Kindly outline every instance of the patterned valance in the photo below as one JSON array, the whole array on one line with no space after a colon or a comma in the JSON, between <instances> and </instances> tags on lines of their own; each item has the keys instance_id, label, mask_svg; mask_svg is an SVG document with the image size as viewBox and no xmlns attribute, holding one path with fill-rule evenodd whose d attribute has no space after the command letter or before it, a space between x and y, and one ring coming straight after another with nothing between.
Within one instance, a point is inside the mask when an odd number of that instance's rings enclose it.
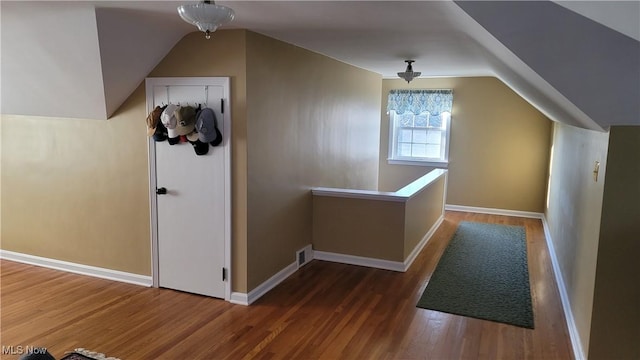
<instances>
[{"instance_id":1,"label":"patterned valance","mask_svg":"<svg viewBox=\"0 0 640 360\"><path fill-rule=\"evenodd\" d=\"M403 114L406 112L410 112L414 114L418 114L428 112L432 115L438 115L444 112L452 112L453 92L450 88L445 90L390 90L388 97L387 112L392 110L399 114Z\"/></svg>"}]
</instances>

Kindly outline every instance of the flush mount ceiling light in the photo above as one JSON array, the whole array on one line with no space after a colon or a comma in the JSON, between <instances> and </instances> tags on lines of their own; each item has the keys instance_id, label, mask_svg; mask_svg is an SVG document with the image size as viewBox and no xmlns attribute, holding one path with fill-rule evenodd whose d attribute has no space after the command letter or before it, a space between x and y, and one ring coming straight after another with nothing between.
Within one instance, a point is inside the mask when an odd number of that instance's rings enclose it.
<instances>
[{"instance_id":1,"label":"flush mount ceiling light","mask_svg":"<svg viewBox=\"0 0 640 360\"><path fill-rule=\"evenodd\" d=\"M180 5L177 9L180 16L183 20L197 27L200 31L204 32L207 39L210 39L210 33L214 32L221 25L229 22L233 20L235 16L234 11L228 7L220 5L216 5L214 1L204 1L197 4Z\"/></svg>"},{"instance_id":2,"label":"flush mount ceiling light","mask_svg":"<svg viewBox=\"0 0 640 360\"><path fill-rule=\"evenodd\" d=\"M406 60L404 61L408 64L407 65L405 72L398 72L397 75L401 78L407 81L408 84L411 81L415 78L420 76L422 72L414 72L412 68L412 63L416 61L412 60Z\"/></svg>"}]
</instances>

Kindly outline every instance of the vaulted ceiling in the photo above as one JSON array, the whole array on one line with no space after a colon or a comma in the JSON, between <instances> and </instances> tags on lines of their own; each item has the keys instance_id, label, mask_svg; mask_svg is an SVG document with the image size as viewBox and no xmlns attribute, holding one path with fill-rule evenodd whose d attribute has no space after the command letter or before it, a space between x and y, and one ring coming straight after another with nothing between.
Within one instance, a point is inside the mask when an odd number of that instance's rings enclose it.
<instances>
[{"instance_id":1,"label":"vaulted ceiling","mask_svg":"<svg viewBox=\"0 0 640 360\"><path fill-rule=\"evenodd\" d=\"M218 1L235 9L236 19L225 28L246 28L380 74L385 78L394 78L396 72L403 70L405 58L417 60L413 68L424 76L496 76L551 119L590 129L601 130L613 125L640 125L640 2L636 1L253 1ZM2 0L1 5L1 112L11 114L97 119L107 119L135 89L153 68L184 35L196 29L178 18L176 6L194 1L113 1L23 2Z\"/></svg>"}]
</instances>

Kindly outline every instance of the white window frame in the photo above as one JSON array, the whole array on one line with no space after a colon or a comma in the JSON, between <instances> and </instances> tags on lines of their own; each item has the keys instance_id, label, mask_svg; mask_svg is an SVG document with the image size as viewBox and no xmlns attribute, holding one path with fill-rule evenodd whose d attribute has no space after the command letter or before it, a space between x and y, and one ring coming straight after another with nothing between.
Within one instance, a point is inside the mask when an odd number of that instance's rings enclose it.
<instances>
[{"instance_id":1,"label":"white window frame","mask_svg":"<svg viewBox=\"0 0 640 360\"><path fill-rule=\"evenodd\" d=\"M417 129L414 127L404 127L396 126L396 121L395 117L398 116L393 110L388 113L389 125L389 137L388 158L387 160L389 164L404 165L411 165L444 168L448 168L449 160L450 131L451 119L452 117L450 113L443 121L443 128L442 141L444 142L443 149L444 155L440 158L427 158L415 157L399 156L396 152L398 145L400 133L399 129L403 128L408 129ZM429 127L423 128L428 129Z\"/></svg>"}]
</instances>

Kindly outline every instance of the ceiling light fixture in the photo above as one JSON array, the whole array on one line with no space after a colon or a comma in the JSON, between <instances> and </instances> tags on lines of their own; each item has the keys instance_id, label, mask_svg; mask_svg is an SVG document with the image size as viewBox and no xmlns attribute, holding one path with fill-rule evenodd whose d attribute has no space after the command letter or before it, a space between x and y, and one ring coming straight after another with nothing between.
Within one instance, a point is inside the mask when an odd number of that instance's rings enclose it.
<instances>
[{"instance_id":1,"label":"ceiling light fixture","mask_svg":"<svg viewBox=\"0 0 640 360\"><path fill-rule=\"evenodd\" d=\"M401 78L407 81L408 84L411 81L415 78L420 76L422 72L414 72L412 67L412 63L416 61L412 60L406 60L404 61L408 64L407 65L405 72L398 72L397 75Z\"/></svg>"},{"instance_id":2,"label":"ceiling light fixture","mask_svg":"<svg viewBox=\"0 0 640 360\"><path fill-rule=\"evenodd\" d=\"M205 33L206 39L210 39L210 33L215 32L218 27L233 20L235 16L234 11L228 7L220 5L216 5L214 1L204 1L197 4L180 5L177 9L180 16L183 20L197 27L201 31Z\"/></svg>"}]
</instances>

